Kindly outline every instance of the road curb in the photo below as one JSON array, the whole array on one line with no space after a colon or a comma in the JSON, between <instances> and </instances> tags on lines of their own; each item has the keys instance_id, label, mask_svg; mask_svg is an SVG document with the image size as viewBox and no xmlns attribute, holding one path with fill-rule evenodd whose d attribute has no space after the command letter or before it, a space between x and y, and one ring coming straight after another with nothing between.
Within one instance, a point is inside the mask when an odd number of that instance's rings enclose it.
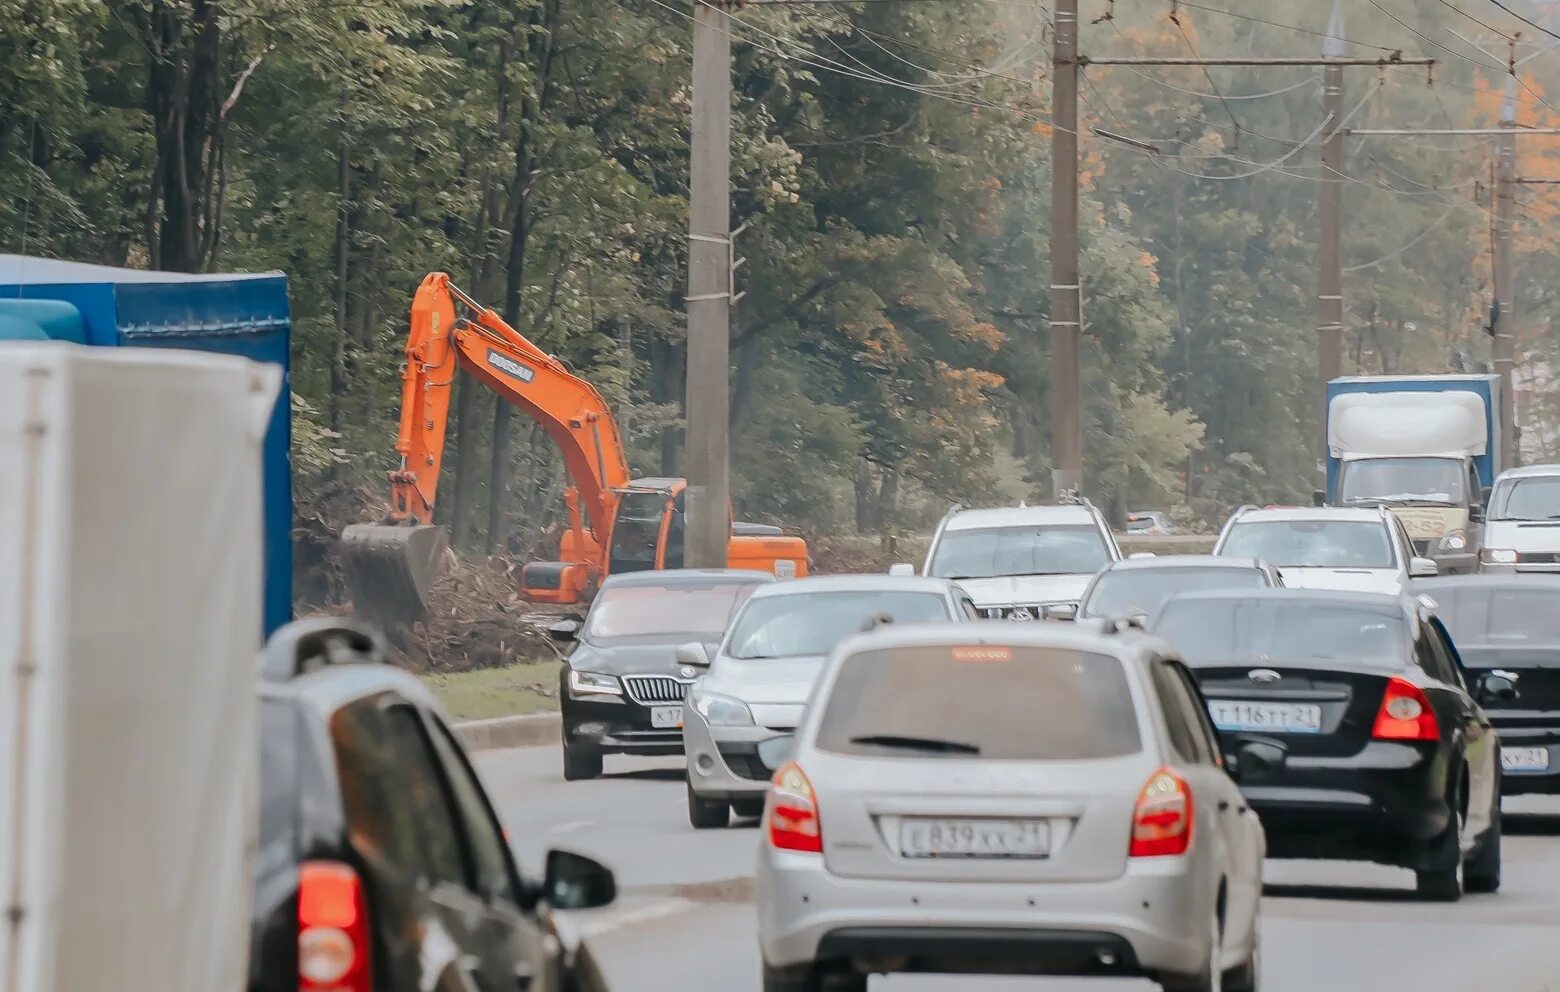
<instances>
[{"instance_id":1,"label":"road curb","mask_svg":"<svg viewBox=\"0 0 1560 992\"><path fill-rule=\"evenodd\" d=\"M555 712L528 715L501 717L456 723L453 729L467 751L479 751L496 749L530 747L555 744L561 739L561 715Z\"/></svg>"}]
</instances>

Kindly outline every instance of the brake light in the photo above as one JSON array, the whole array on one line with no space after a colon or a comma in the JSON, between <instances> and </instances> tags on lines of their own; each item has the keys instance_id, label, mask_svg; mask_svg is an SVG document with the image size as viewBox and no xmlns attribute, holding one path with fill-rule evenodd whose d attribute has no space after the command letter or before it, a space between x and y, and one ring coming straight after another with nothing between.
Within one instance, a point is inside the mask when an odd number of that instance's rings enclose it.
<instances>
[{"instance_id":1,"label":"brake light","mask_svg":"<svg viewBox=\"0 0 1560 992\"><path fill-rule=\"evenodd\" d=\"M815 794L809 781L798 764L788 763L777 771L772 781L768 807L768 834L770 845L777 849L811 853L822 853L821 828Z\"/></svg>"},{"instance_id":2,"label":"brake light","mask_svg":"<svg viewBox=\"0 0 1560 992\"><path fill-rule=\"evenodd\" d=\"M1388 681L1374 724L1372 737L1379 740L1438 740L1440 735L1437 719L1423 691L1413 683L1401 677L1393 677Z\"/></svg>"},{"instance_id":3,"label":"brake light","mask_svg":"<svg viewBox=\"0 0 1560 992\"><path fill-rule=\"evenodd\" d=\"M350 866L334 861L310 861L300 866L298 896L298 992L372 992L371 950L366 903L360 878Z\"/></svg>"},{"instance_id":4,"label":"brake light","mask_svg":"<svg viewBox=\"0 0 1560 992\"><path fill-rule=\"evenodd\" d=\"M1184 780L1169 769L1161 768L1151 776L1140 792L1134 812L1132 836L1129 857L1171 856L1185 854L1189 849L1192 841L1194 808L1192 793Z\"/></svg>"}]
</instances>

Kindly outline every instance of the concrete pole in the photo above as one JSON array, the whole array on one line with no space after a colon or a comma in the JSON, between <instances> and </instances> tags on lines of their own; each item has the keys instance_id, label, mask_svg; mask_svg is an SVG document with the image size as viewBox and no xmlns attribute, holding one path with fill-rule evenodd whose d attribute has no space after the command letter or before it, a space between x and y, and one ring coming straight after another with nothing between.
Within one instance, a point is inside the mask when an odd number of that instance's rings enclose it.
<instances>
[{"instance_id":1,"label":"concrete pole","mask_svg":"<svg viewBox=\"0 0 1560 992\"><path fill-rule=\"evenodd\" d=\"M1058 498L1066 491L1081 492L1083 477L1083 441L1081 399L1080 341L1082 316L1079 257L1078 150L1078 0L1057 0L1054 17L1052 128L1051 337L1051 437L1053 495Z\"/></svg>"},{"instance_id":2,"label":"concrete pole","mask_svg":"<svg viewBox=\"0 0 1560 992\"><path fill-rule=\"evenodd\" d=\"M687 364L685 405L687 420L686 462L688 474L685 566L701 568L726 568L730 528L729 477L729 326L731 278L730 223L730 118L731 84L729 16L720 0L694 0L692 112Z\"/></svg>"},{"instance_id":3,"label":"concrete pole","mask_svg":"<svg viewBox=\"0 0 1560 992\"><path fill-rule=\"evenodd\" d=\"M1320 204L1319 282L1317 313L1317 335L1320 415L1319 419L1321 458L1326 459L1326 384L1341 374L1344 315L1342 288L1342 258L1343 132L1342 128L1344 66L1328 64L1323 68L1323 109L1327 119L1327 129L1322 148L1323 180L1320 185ZM1327 36L1322 44L1325 58L1340 58L1344 56L1342 3L1334 0Z\"/></svg>"},{"instance_id":4,"label":"concrete pole","mask_svg":"<svg viewBox=\"0 0 1560 992\"><path fill-rule=\"evenodd\" d=\"M1493 354L1495 370L1501 381L1501 421L1503 433L1503 463L1506 468L1517 465L1518 451L1513 374L1515 351L1513 234L1515 221L1516 149L1515 77L1509 77L1500 115L1500 124L1504 131L1497 139L1497 171L1493 257L1492 261L1495 305L1493 313Z\"/></svg>"}]
</instances>

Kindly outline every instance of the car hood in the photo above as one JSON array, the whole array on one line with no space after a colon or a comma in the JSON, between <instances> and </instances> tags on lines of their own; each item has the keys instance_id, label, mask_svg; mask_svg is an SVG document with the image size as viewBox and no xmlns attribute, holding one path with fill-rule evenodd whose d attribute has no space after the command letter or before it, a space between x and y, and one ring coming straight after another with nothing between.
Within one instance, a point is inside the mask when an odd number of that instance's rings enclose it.
<instances>
[{"instance_id":1,"label":"car hood","mask_svg":"<svg viewBox=\"0 0 1560 992\"><path fill-rule=\"evenodd\" d=\"M733 697L751 705L799 705L805 703L821 671L825 657L818 655L775 659L736 659L724 656L718 658L710 673L699 683L702 690Z\"/></svg>"},{"instance_id":2,"label":"car hood","mask_svg":"<svg viewBox=\"0 0 1560 992\"><path fill-rule=\"evenodd\" d=\"M1284 567L1278 569L1286 587L1331 590L1344 590L1396 594L1402 591L1402 574L1395 569Z\"/></svg>"},{"instance_id":3,"label":"car hood","mask_svg":"<svg viewBox=\"0 0 1560 992\"><path fill-rule=\"evenodd\" d=\"M1077 602L1093 574L1066 574L1033 576L1003 576L988 578L957 580L957 584L966 591L977 606L982 607L1043 604L1050 603Z\"/></svg>"},{"instance_id":4,"label":"car hood","mask_svg":"<svg viewBox=\"0 0 1560 992\"><path fill-rule=\"evenodd\" d=\"M1482 542L1485 548L1507 549L1527 553L1560 553L1560 520L1550 521L1525 521L1497 520L1486 523Z\"/></svg>"},{"instance_id":5,"label":"car hood","mask_svg":"<svg viewBox=\"0 0 1560 992\"><path fill-rule=\"evenodd\" d=\"M677 646L688 641L674 640L665 642L621 644L594 644L583 642L568 656L568 663L573 669L613 675L632 674L664 674L687 678L693 677L694 673L683 673L675 658ZM707 651L713 655L717 638L713 638L707 644ZM689 639L695 639L695 635L689 635Z\"/></svg>"}]
</instances>

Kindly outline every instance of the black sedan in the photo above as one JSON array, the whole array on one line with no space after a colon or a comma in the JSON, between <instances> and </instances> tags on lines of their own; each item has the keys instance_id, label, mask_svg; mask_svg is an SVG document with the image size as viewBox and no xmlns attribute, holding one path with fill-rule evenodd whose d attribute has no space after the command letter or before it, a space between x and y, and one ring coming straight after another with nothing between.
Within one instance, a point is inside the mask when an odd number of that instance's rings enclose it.
<instances>
[{"instance_id":1,"label":"black sedan","mask_svg":"<svg viewBox=\"0 0 1560 992\"><path fill-rule=\"evenodd\" d=\"M1249 805L1263 818L1271 857L1364 860L1413 869L1422 897L1455 901L1464 891L1493 892L1500 886L1500 741L1475 696L1503 692L1501 679L1487 679L1470 690L1460 661L1439 620L1427 606L1409 597L1273 588L1251 592L1195 593L1169 599L1153 623L1154 631L1177 650L1195 673Z\"/></svg>"},{"instance_id":2,"label":"black sedan","mask_svg":"<svg viewBox=\"0 0 1560 992\"><path fill-rule=\"evenodd\" d=\"M1425 596L1447 628L1470 677L1498 687L1498 692L1488 700L1490 718L1500 735L1504 794L1560 793L1560 587L1551 576L1500 576L1480 575L1416 581L1414 593Z\"/></svg>"},{"instance_id":3,"label":"black sedan","mask_svg":"<svg viewBox=\"0 0 1560 992\"><path fill-rule=\"evenodd\" d=\"M682 569L623 573L606 579L583 622L563 619L549 630L554 639L570 645L560 676L564 779L572 781L599 777L605 754L674 755L683 753L682 702L700 672L675 661L677 646L699 640L713 648L721 639L731 615L756 587L775 581L768 572Z\"/></svg>"}]
</instances>

